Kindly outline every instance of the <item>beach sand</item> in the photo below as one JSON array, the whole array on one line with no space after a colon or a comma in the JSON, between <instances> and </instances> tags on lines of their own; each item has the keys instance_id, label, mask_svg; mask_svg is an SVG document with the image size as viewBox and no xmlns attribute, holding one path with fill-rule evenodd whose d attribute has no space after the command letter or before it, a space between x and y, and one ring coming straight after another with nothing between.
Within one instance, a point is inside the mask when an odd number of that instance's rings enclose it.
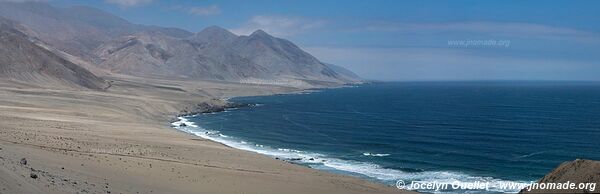
<instances>
[{"instance_id":1,"label":"beach sand","mask_svg":"<svg viewBox=\"0 0 600 194\"><path fill-rule=\"evenodd\" d=\"M293 92L294 88L199 81L153 79L123 76L106 77L113 85L106 91L84 91L50 90L0 81L0 193L218 193L292 194L297 193L325 194L347 193L412 193L389 186L373 183L353 177L320 171L274 159L261 155L232 148L178 131L170 127L170 121L183 111L193 111L197 104L205 102L210 104L219 105L224 103L221 99L228 97Z\"/></svg>"}]
</instances>

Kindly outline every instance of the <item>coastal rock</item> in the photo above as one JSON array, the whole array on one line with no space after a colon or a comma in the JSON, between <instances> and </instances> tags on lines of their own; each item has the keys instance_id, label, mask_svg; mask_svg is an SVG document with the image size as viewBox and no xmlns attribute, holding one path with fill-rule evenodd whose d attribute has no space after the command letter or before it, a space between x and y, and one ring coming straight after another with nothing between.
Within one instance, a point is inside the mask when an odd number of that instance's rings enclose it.
<instances>
[{"instance_id":1,"label":"coastal rock","mask_svg":"<svg viewBox=\"0 0 600 194\"><path fill-rule=\"evenodd\" d=\"M201 114L219 112L225 111L227 109L240 108L247 107L251 107L251 104L239 103L228 102L220 100L214 100L210 102L205 102L197 104L191 108L187 108L181 112L178 116L178 117L183 116L188 116L197 114ZM171 122L178 121L178 119L175 119Z\"/></svg>"},{"instance_id":2,"label":"coastal rock","mask_svg":"<svg viewBox=\"0 0 600 194\"><path fill-rule=\"evenodd\" d=\"M23 165L27 165L28 162L26 158L22 158L20 161L20 164Z\"/></svg>"},{"instance_id":3,"label":"coastal rock","mask_svg":"<svg viewBox=\"0 0 600 194\"><path fill-rule=\"evenodd\" d=\"M541 179L537 183L567 183L565 182L573 183L576 185L588 183L595 183L596 185L600 185L600 161L587 160L583 159L579 159L563 163ZM594 191L581 189L569 190L563 190L533 189L529 192L526 187L525 189L521 190L520 193L597 193L599 192L598 188L594 188Z\"/></svg>"}]
</instances>

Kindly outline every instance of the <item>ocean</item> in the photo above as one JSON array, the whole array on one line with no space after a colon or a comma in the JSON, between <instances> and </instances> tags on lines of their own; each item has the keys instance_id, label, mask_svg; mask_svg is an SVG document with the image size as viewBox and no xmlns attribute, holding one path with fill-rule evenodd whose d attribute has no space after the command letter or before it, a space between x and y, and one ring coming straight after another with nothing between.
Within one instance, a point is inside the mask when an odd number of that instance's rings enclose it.
<instances>
[{"instance_id":1,"label":"ocean","mask_svg":"<svg viewBox=\"0 0 600 194\"><path fill-rule=\"evenodd\" d=\"M182 117L180 121L174 123L175 128L240 149L247 150L317 169L360 177L372 181L393 185L399 180L409 183L413 181L424 181L441 183L467 183L477 181L491 183L488 189L474 191L491 193L518 192L518 189L504 188L503 184L528 183L539 179L563 162L580 158L600 160L600 82L533 82L499 81L495 82L395 82L367 84L354 87L321 90L299 94L295 94L234 98L229 101L256 105L251 107L232 109L221 112ZM417 189L423 192L443 192L456 193L473 192L473 190L449 188L445 190ZM187 127L178 127L181 122L187 123Z\"/></svg>"}]
</instances>

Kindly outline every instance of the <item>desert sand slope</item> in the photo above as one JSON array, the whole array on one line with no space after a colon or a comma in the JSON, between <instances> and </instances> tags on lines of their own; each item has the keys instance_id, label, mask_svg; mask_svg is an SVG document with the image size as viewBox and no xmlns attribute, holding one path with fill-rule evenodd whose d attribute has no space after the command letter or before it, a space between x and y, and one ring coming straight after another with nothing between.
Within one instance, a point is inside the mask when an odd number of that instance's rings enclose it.
<instances>
[{"instance_id":1,"label":"desert sand slope","mask_svg":"<svg viewBox=\"0 0 600 194\"><path fill-rule=\"evenodd\" d=\"M564 183L568 181L571 183L579 184L580 183L596 183L595 191L592 192L588 190L534 190L528 191L524 189L519 193L600 193L600 188L597 186L600 185L600 162L596 161L588 160L578 159L576 160L563 163L551 172L542 178L538 183Z\"/></svg>"},{"instance_id":2,"label":"desert sand slope","mask_svg":"<svg viewBox=\"0 0 600 194\"><path fill-rule=\"evenodd\" d=\"M74 88L103 89L106 85L103 79L97 77L93 74L85 69L67 60L32 42L35 38L26 34L25 27L19 25L11 21L5 20L0 18L0 79L8 80L28 84L40 86L47 88Z\"/></svg>"},{"instance_id":3,"label":"desert sand slope","mask_svg":"<svg viewBox=\"0 0 600 194\"><path fill-rule=\"evenodd\" d=\"M169 126L169 120L182 110L193 110L199 102L217 105L224 103L219 98L243 95L262 95L283 92L292 92L294 88L199 81L152 79L121 76L104 78L114 83L107 91L86 90L82 91L30 88L0 81L0 193L196 193L295 194L410 193L392 187L368 182L356 178L328 173L288 163L257 154L230 148L220 144L176 131Z\"/></svg>"}]
</instances>

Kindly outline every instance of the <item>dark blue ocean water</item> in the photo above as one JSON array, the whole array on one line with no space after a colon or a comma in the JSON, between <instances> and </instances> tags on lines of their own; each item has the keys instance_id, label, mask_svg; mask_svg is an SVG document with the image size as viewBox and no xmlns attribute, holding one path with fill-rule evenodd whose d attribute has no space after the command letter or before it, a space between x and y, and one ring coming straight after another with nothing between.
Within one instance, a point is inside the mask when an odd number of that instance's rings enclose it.
<instances>
[{"instance_id":1,"label":"dark blue ocean water","mask_svg":"<svg viewBox=\"0 0 600 194\"><path fill-rule=\"evenodd\" d=\"M183 130L239 148L269 155L315 168L353 175L393 185L399 179L406 181L416 180L425 181L453 182L486 181L495 184L511 182L527 182L537 180L562 162L579 158L600 160L600 83L577 82L402 82L398 83L377 83L348 88L331 89L305 94L233 98L234 102L258 104L258 106L190 117L183 119L196 124ZM494 191L517 191L497 189Z\"/></svg>"}]
</instances>

